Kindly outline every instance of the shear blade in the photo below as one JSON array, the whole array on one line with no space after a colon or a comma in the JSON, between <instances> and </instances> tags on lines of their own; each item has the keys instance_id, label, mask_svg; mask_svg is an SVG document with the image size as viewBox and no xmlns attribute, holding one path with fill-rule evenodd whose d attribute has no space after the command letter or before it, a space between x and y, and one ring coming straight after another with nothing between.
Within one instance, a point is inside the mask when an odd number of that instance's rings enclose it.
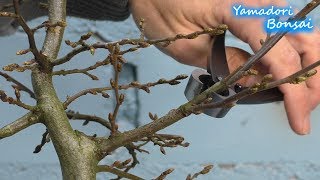
<instances>
[{"instance_id":1,"label":"shear blade","mask_svg":"<svg viewBox=\"0 0 320 180\"><path fill-rule=\"evenodd\" d=\"M213 43L212 48L211 59L208 59L208 61L207 72L211 74L213 80L221 78L224 78L231 73L230 72L228 65L226 56L225 43L225 31L224 33L215 37L215 41ZM252 95L250 95L237 101L237 104L261 104L274 102L283 100L283 95L279 89L277 88L274 88L259 92L258 92ZM248 87L244 87L242 88L246 88Z\"/></svg>"},{"instance_id":2,"label":"shear blade","mask_svg":"<svg viewBox=\"0 0 320 180\"><path fill-rule=\"evenodd\" d=\"M279 101L283 101L283 95L281 91L277 88L271 88L273 89L264 90L266 91L261 91L247 97L241 99L237 101L237 104L259 104L270 103Z\"/></svg>"}]
</instances>

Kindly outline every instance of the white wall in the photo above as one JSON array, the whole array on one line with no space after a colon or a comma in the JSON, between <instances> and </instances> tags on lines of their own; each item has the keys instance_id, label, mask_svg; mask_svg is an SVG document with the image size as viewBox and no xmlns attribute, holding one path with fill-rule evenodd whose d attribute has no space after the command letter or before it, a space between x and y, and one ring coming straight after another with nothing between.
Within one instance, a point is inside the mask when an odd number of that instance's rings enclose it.
<instances>
[{"instance_id":1,"label":"white wall","mask_svg":"<svg viewBox=\"0 0 320 180\"><path fill-rule=\"evenodd\" d=\"M175 124L163 132L178 134L184 136L187 142L191 143L189 148L167 149L166 157L160 153L157 147L150 146L146 148L152 153L148 155L144 154L138 156L141 163L133 172L150 179L170 167L176 167L175 172L167 179L184 179L188 173L195 172L204 164L210 163L215 164L217 168L208 175L199 179L320 179L320 157L318 153L320 149L320 125L319 121L320 109L315 110L312 115L312 133L307 136L297 136L289 129L282 103L256 106L235 106L224 119L215 119L204 115L196 116L191 116ZM37 179L61 179L57 157L51 144L46 145L40 154L31 154L35 146L40 143L41 136L45 128L40 125L36 125L12 137L0 141L0 180ZM138 78L140 82L147 82L156 80L160 78L171 78L179 74L189 74L195 68L179 64L152 47L130 55L126 58L138 68ZM145 123L149 122L148 111L162 115L171 109L177 107L186 101L183 92L187 81L175 87L161 86L151 89L152 93L139 92L141 105L140 122ZM115 40L127 37L137 37L138 33L131 18L122 23L100 22L93 22L77 19L70 19L65 39L76 40L80 35L90 31L97 31L106 39ZM112 74L111 68L103 68L94 73L104 77L98 82L93 82L84 76L69 76L56 78L55 83L61 99L81 89L94 85L101 86L108 84L108 79ZM28 59L15 56L16 51L27 47L25 34L18 33L13 36L0 38L1 65L12 63L20 63ZM108 100L102 100L96 97L88 96L73 104L72 107L86 113L90 113L106 117L107 109L111 109L114 105ZM25 113L20 109L0 103L0 128ZM83 66L94 63L91 54L87 52L72 61L66 68L76 65ZM78 129L87 132L93 132L102 135L106 133L104 129L92 123L85 127L81 127L80 123L74 123ZM30 76L22 73L11 73L16 77L30 86ZM119 159L126 159L122 154L126 151L119 150L115 155L104 161L109 163ZM11 92L10 87L6 87L6 82L0 79L0 88ZM228 44L236 44L244 48L248 48L231 37ZM103 59L106 54L98 51L94 57L95 60ZM120 124L123 129L132 128L130 124L122 121ZM42 41L42 34L37 34L39 45ZM67 52L71 49L67 47L62 50L61 55ZM314 16L319 26L320 21L319 16ZM30 103L34 103L30 98L23 99ZM303 1L298 1L294 4L303 4ZM135 96L131 94L130 98L134 101ZM42 20L36 20L34 24Z\"/></svg>"}]
</instances>

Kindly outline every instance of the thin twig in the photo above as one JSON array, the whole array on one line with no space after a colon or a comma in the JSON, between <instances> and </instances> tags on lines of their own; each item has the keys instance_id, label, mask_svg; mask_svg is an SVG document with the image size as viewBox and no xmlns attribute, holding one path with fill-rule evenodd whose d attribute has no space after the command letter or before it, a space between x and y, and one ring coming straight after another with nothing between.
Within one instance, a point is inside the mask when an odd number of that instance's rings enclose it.
<instances>
[{"instance_id":1,"label":"thin twig","mask_svg":"<svg viewBox=\"0 0 320 180\"><path fill-rule=\"evenodd\" d=\"M175 170L173 168L169 168L171 169L168 169L165 171L161 173L162 174L153 180L163 180L170 174Z\"/></svg>"},{"instance_id":2,"label":"thin twig","mask_svg":"<svg viewBox=\"0 0 320 180\"><path fill-rule=\"evenodd\" d=\"M131 146L126 146L127 149L133 160L131 164L123 171L125 172L129 172L129 170L134 168L139 162L137 158L137 155L135 151L137 149L136 147L132 148L131 148L133 144L133 142Z\"/></svg>"},{"instance_id":3,"label":"thin twig","mask_svg":"<svg viewBox=\"0 0 320 180\"><path fill-rule=\"evenodd\" d=\"M38 63L40 64L44 63L45 59L38 50L36 44L34 37L34 33L29 27L24 19L20 14L19 5L19 0L13 0L13 2L15 13L17 16L16 18L18 22L25 32L27 34L30 48L30 50L33 54Z\"/></svg>"},{"instance_id":4,"label":"thin twig","mask_svg":"<svg viewBox=\"0 0 320 180\"><path fill-rule=\"evenodd\" d=\"M315 74L317 70L311 70L320 65L320 60L311 65L291 75L286 78L269 83L265 84L262 86L258 86L246 89L235 95L228 98L223 101L211 104L210 105L206 104L196 105L202 102L209 97L212 92L218 91L222 84L217 83L204 92L197 96L192 100L176 109L171 110L164 116L160 118L155 120L150 123L143 126L123 133L119 136L112 139L104 139L103 143L100 144L100 148L106 152L110 152L130 142L138 141L144 137L147 137L164 128L169 126L187 116L188 116L197 109L222 107L231 103L239 99L247 96L253 93L267 89L273 88L278 86L284 83L298 83L307 80L307 78Z\"/></svg>"},{"instance_id":5,"label":"thin twig","mask_svg":"<svg viewBox=\"0 0 320 180\"><path fill-rule=\"evenodd\" d=\"M60 75L64 76L72 74L83 74L87 76L93 80L98 80L100 79L96 76L88 72L89 71L88 68L84 68L86 69L81 69L65 70L61 70L54 72L53 71L53 75Z\"/></svg>"},{"instance_id":6,"label":"thin twig","mask_svg":"<svg viewBox=\"0 0 320 180\"><path fill-rule=\"evenodd\" d=\"M71 111L66 111L67 115L70 120L77 120L75 119L83 120L87 121L94 122L98 123L111 130L111 127L110 123L106 120L100 117L93 115L82 114L77 112Z\"/></svg>"},{"instance_id":7,"label":"thin twig","mask_svg":"<svg viewBox=\"0 0 320 180\"><path fill-rule=\"evenodd\" d=\"M67 115L70 120L75 120L79 119L80 120L84 120L90 122L94 122L98 123L102 125L108 129L111 130L111 125L107 120L97 116L93 115L82 114L77 112L71 111L66 111ZM132 162L124 171L124 172L128 172L128 171L136 166L139 162L137 158L135 150L139 151L140 152L146 152L141 149L133 144L134 143L128 143L130 144L126 145L125 146L129 153L132 157L133 161ZM121 133L119 130L118 133Z\"/></svg>"},{"instance_id":8,"label":"thin twig","mask_svg":"<svg viewBox=\"0 0 320 180\"><path fill-rule=\"evenodd\" d=\"M119 109L122 104L124 100L124 94L119 94L119 73L120 73L122 69L122 65L119 61L119 57L116 53L120 52L119 51L119 46L116 46L109 50L111 54L110 56L111 58L111 64L113 65L114 73L114 80L111 79L110 82L111 86L114 91L116 103L113 113L109 113L108 118L111 125L111 136L115 135L118 129L118 125L116 123L116 118L118 114Z\"/></svg>"},{"instance_id":9,"label":"thin twig","mask_svg":"<svg viewBox=\"0 0 320 180\"><path fill-rule=\"evenodd\" d=\"M7 95L4 91L0 90L0 100L4 102L6 102L10 104L16 105L25 109L28 110L32 111L34 107L23 103L23 101L22 103L19 97L18 97L15 99L11 97L7 96Z\"/></svg>"},{"instance_id":10,"label":"thin twig","mask_svg":"<svg viewBox=\"0 0 320 180\"><path fill-rule=\"evenodd\" d=\"M196 173L193 175L189 174L186 179L187 180L192 180L196 179L199 175L203 175L208 173L212 170L213 166L214 165L208 165L204 167L201 171Z\"/></svg>"},{"instance_id":11,"label":"thin twig","mask_svg":"<svg viewBox=\"0 0 320 180\"><path fill-rule=\"evenodd\" d=\"M155 82L151 82L143 84L138 83L140 82L135 81L125 85L119 85L118 88L120 90L126 90L130 88L134 88L141 89L148 93L150 93L150 87L153 87L162 84L176 85L180 83L179 81L187 78L188 76L183 74L181 75L179 75L172 79L167 80L162 78ZM64 103L64 107L66 108L74 101L82 96L89 94L91 94L95 95L101 93L105 93L103 92L112 90L112 87L102 87L100 88L91 88L83 90L67 98L67 99ZM108 95L106 94L101 94L105 97L108 97Z\"/></svg>"},{"instance_id":12,"label":"thin twig","mask_svg":"<svg viewBox=\"0 0 320 180\"><path fill-rule=\"evenodd\" d=\"M64 27L66 26L66 23L64 22L57 22L53 24L51 24L47 21L44 22L36 27L32 29L31 28L32 32L34 32L42 28L57 27L57 26Z\"/></svg>"},{"instance_id":13,"label":"thin twig","mask_svg":"<svg viewBox=\"0 0 320 180\"><path fill-rule=\"evenodd\" d=\"M143 180L143 178L141 178L135 175L131 174L127 172L122 171L115 168L111 167L107 165L99 165L97 168L97 172L108 172L124 178L127 178L133 180Z\"/></svg>"},{"instance_id":14,"label":"thin twig","mask_svg":"<svg viewBox=\"0 0 320 180\"><path fill-rule=\"evenodd\" d=\"M263 57L282 37L288 33L288 31L280 31L274 35L269 38L268 41L264 42L262 46L255 54L256 55L251 56L246 63L234 72L233 75L228 77L223 80L222 79L222 84L226 84L227 86L232 84L239 80L242 76L243 73L249 69ZM314 0L309 3L300 11L292 18L290 18L286 21L297 21L303 18L320 4L320 0Z\"/></svg>"},{"instance_id":15,"label":"thin twig","mask_svg":"<svg viewBox=\"0 0 320 180\"><path fill-rule=\"evenodd\" d=\"M15 13L7 12L0 12L0 17L4 17L17 18L18 17Z\"/></svg>"},{"instance_id":16,"label":"thin twig","mask_svg":"<svg viewBox=\"0 0 320 180\"><path fill-rule=\"evenodd\" d=\"M104 43L99 42L91 45L89 46L83 46L76 48L69 53L65 56L61 58L54 61L52 65L60 65L65 63L69 61L75 56L82 52L89 50L90 50L90 46L91 47L95 49L108 49L109 47L113 47L117 45L121 46L126 45L132 45L136 46L136 47L123 51L119 52L119 55L123 55L127 52L131 52L136 50L140 48L145 48L150 46L151 45L167 46L168 45L172 42L181 39L194 39L201 35L207 34L214 35L218 35L223 33L223 31L227 29L227 25L221 25L215 28L205 28L205 29L201 31L197 31L189 34L179 34L175 36L167 38L152 40L147 40L139 38L140 39L125 39L118 41L114 42Z\"/></svg>"},{"instance_id":17,"label":"thin twig","mask_svg":"<svg viewBox=\"0 0 320 180\"><path fill-rule=\"evenodd\" d=\"M101 138L100 149L106 152L111 152L120 147L131 142L138 141L144 137L147 137L155 133L160 130L165 128L169 126L190 115L195 105L199 104L208 99L213 92L216 92L222 88L226 88L225 83L218 82L209 88L205 91L195 97L189 102L182 105L178 109L173 109L166 114L162 117L147 124L138 128L125 132L118 136L111 139ZM270 37L269 41L264 44L264 48L263 52L260 48L260 53L262 52L266 53L271 47L266 46L272 41ZM306 6L308 8L312 9L320 3L320 0L316 1L312 1L313 3ZM250 59L260 59L259 54L258 53ZM228 83L234 81L232 80L228 80ZM241 68L243 70L247 70L242 68ZM300 14L302 13L297 13ZM270 44L273 45L275 44ZM237 78L232 78L235 79Z\"/></svg>"},{"instance_id":18,"label":"thin twig","mask_svg":"<svg viewBox=\"0 0 320 180\"><path fill-rule=\"evenodd\" d=\"M104 59L106 60L96 62L95 64L86 68L80 69L65 70L61 70L53 72L53 75L61 75L65 76L67 75L81 73L86 75L90 77L90 78L94 80L98 80L98 77L97 77L93 75L88 73L88 71L91 71L96 69L102 66L108 65L110 62L109 58Z\"/></svg>"},{"instance_id":19,"label":"thin twig","mask_svg":"<svg viewBox=\"0 0 320 180\"><path fill-rule=\"evenodd\" d=\"M0 11L4 11L5 10L13 7L13 4L11 3L9 4L3 5L1 9L0 10Z\"/></svg>"},{"instance_id":20,"label":"thin twig","mask_svg":"<svg viewBox=\"0 0 320 180\"><path fill-rule=\"evenodd\" d=\"M255 86L246 89L234 95L229 97L223 101L219 102L204 104L195 105L193 109L191 111L195 112L204 109L214 108L223 107L243 98L258 92L277 87L283 84L287 83L291 83L295 84L300 83L307 80L310 77L317 73L317 71L313 69L320 65L320 60L316 62L297 72L285 78L271 82L263 84L257 85L253 85Z\"/></svg>"},{"instance_id":21,"label":"thin twig","mask_svg":"<svg viewBox=\"0 0 320 180\"><path fill-rule=\"evenodd\" d=\"M42 137L41 142L40 144L36 146L35 151L34 149L33 153L35 153L35 154L40 152L45 144L49 142L50 142L50 136L47 128L46 131L43 133Z\"/></svg>"},{"instance_id":22,"label":"thin twig","mask_svg":"<svg viewBox=\"0 0 320 180\"><path fill-rule=\"evenodd\" d=\"M27 92L30 96L31 97L35 99L35 95L32 90L27 87L15 79L11 76L7 74L0 71L0 76L4 77L7 81L11 82L17 85L21 91L23 91Z\"/></svg>"},{"instance_id":23,"label":"thin twig","mask_svg":"<svg viewBox=\"0 0 320 180\"><path fill-rule=\"evenodd\" d=\"M167 147L178 147L176 146L188 147L189 145L189 143L183 143L184 139L182 136L167 134L154 134L154 135L141 139L141 141L151 142L155 145L157 145L161 147L160 151L164 154L165 154L165 152L162 148Z\"/></svg>"}]
</instances>

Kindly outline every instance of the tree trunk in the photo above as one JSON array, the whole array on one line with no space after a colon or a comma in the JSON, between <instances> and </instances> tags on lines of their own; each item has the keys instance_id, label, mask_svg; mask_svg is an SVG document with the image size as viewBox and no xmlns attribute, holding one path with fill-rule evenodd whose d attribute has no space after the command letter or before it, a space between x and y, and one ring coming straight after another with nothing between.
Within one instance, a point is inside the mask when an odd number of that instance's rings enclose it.
<instances>
[{"instance_id":1,"label":"tree trunk","mask_svg":"<svg viewBox=\"0 0 320 180\"><path fill-rule=\"evenodd\" d=\"M46 126L49 132L53 144L58 155L64 180L94 180L96 176L96 169L98 162L97 152L97 147L94 141L91 140L81 133L73 130L70 124L63 107L57 96L52 83L52 79L51 75L38 71L32 72L32 80L38 102L38 109L42 115L43 122Z\"/></svg>"},{"instance_id":2,"label":"tree trunk","mask_svg":"<svg viewBox=\"0 0 320 180\"><path fill-rule=\"evenodd\" d=\"M97 147L94 141L90 140L88 137L81 133L73 130L71 126L62 103L59 99L52 83L52 63L57 57L63 37L64 31L64 26L54 26L47 29L45 41L43 46L41 59L37 59L40 65L36 69L32 71L32 83L37 101L37 109L42 115L41 119L47 128L51 139L57 153L61 165L62 175L64 180L96 180L96 170L99 160ZM48 0L49 10L48 8L49 16L49 23L54 24L58 22L65 22L66 14L66 0Z\"/></svg>"}]
</instances>

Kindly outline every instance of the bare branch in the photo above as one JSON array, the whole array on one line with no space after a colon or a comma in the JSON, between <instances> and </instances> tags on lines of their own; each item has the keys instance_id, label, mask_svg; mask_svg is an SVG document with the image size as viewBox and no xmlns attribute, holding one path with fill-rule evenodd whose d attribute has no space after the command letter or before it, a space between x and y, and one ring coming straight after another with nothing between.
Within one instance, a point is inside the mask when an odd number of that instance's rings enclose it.
<instances>
[{"instance_id":1,"label":"bare branch","mask_svg":"<svg viewBox=\"0 0 320 180\"><path fill-rule=\"evenodd\" d=\"M190 146L188 142L183 143L184 139L182 136L166 134L155 134L149 137L142 138L141 141L145 141L146 142L142 144L137 147L140 147L150 142L151 142L155 145L159 146L160 148L160 152L165 155L166 153L164 148L167 147L173 148L179 146L186 147Z\"/></svg>"},{"instance_id":2,"label":"bare branch","mask_svg":"<svg viewBox=\"0 0 320 180\"><path fill-rule=\"evenodd\" d=\"M8 71L13 72L11 71L23 72L27 70L31 70L34 69L35 66L31 65L26 65L20 66L19 64L15 63L7 65L2 68L4 71Z\"/></svg>"},{"instance_id":3,"label":"bare branch","mask_svg":"<svg viewBox=\"0 0 320 180\"><path fill-rule=\"evenodd\" d=\"M100 124L111 130L111 126L109 122L106 120L100 117L94 116L96 115L92 115L82 114L77 112L71 111L66 111L67 115L70 120L76 120L76 119L88 121L93 122L99 123Z\"/></svg>"},{"instance_id":4,"label":"bare branch","mask_svg":"<svg viewBox=\"0 0 320 180\"><path fill-rule=\"evenodd\" d=\"M133 160L131 164L128 166L127 167L124 171L124 172L128 172L129 170L134 168L139 162L137 158L137 155L135 151L136 150L140 151L139 150L136 146L135 147L133 143L130 144L126 146L126 147Z\"/></svg>"},{"instance_id":5,"label":"bare branch","mask_svg":"<svg viewBox=\"0 0 320 180\"><path fill-rule=\"evenodd\" d=\"M2 139L13 135L30 126L37 123L40 123L39 115L34 114L30 112L20 118L16 120L12 123L0 129L0 139Z\"/></svg>"},{"instance_id":6,"label":"bare branch","mask_svg":"<svg viewBox=\"0 0 320 180\"><path fill-rule=\"evenodd\" d=\"M246 89L234 95L229 97L223 101L219 102L204 104L195 105L191 111L195 112L203 109L216 108L226 106L233 103L234 102L248 96L257 92L277 87L280 85L287 83L296 84L300 83L307 80L310 77L316 74L318 72L312 68L314 68L318 66L320 66L320 60L299 71L285 78L275 81L267 83L258 83L249 88Z\"/></svg>"},{"instance_id":7,"label":"bare branch","mask_svg":"<svg viewBox=\"0 0 320 180\"><path fill-rule=\"evenodd\" d=\"M234 83L240 79L245 71L249 69L256 63L274 46L282 37L288 33L287 31L281 31L270 37L269 36L267 41L263 43L262 47L254 54L256 55L251 56L245 64L239 68L229 76L225 78L222 82L223 84L230 85ZM320 0L314 0L309 3L300 11L292 18L289 18L288 21L296 21L302 19L320 4Z\"/></svg>"},{"instance_id":8,"label":"bare branch","mask_svg":"<svg viewBox=\"0 0 320 180\"><path fill-rule=\"evenodd\" d=\"M61 70L53 72L53 75L62 75L64 76L72 74L81 73L87 75L92 79L94 80L98 80L98 77L94 76L91 74L88 75L88 71L91 71L97 69L99 67L104 66L109 64L110 62L109 58L104 59L106 60L96 62L95 64L86 68L82 69L63 70Z\"/></svg>"},{"instance_id":9,"label":"bare branch","mask_svg":"<svg viewBox=\"0 0 320 180\"><path fill-rule=\"evenodd\" d=\"M35 96L32 90L27 87L15 79L11 76L7 74L0 71L0 76L3 76L6 80L15 84L19 87L20 90L27 92L30 96L30 97L35 98Z\"/></svg>"},{"instance_id":10,"label":"bare branch","mask_svg":"<svg viewBox=\"0 0 320 180\"><path fill-rule=\"evenodd\" d=\"M112 167L115 167L119 169L123 169L127 167L128 165L132 160L133 159L128 159L122 162L120 161L115 161L112 165Z\"/></svg>"},{"instance_id":11,"label":"bare branch","mask_svg":"<svg viewBox=\"0 0 320 180\"><path fill-rule=\"evenodd\" d=\"M119 134L114 137L108 139L104 138L98 138L100 143L99 145L102 152L106 153L111 152L116 149L131 142L138 141L144 137L150 136L156 132L167 127L184 118L185 117L189 116L194 105L201 103L209 97L214 92L224 87L222 83L216 83L208 89L197 96L189 102L182 105L177 109L170 110L167 114L160 118L155 120L152 122L138 128Z\"/></svg>"},{"instance_id":12,"label":"bare branch","mask_svg":"<svg viewBox=\"0 0 320 180\"><path fill-rule=\"evenodd\" d=\"M44 63L45 58L43 58L43 56L38 50L35 41L34 37L34 33L29 27L26 23L26 22L22 16L20 16L19 4L19 0L13 0L13 4L16 16L17 16L16 18L18 22L25 32L27 34L29 42L30 50L33 54L35 57L35 58L39 64Z\"/></svg>"},{"instance_id":13,"label":"bare branch","mask_svg":"<svg viewBox=\"0 0 320 180\"><path fill-rule=\"evenodd\" d=\"M98 80L100 79L96 76L88 72L89 71L88 68L84 68L86 69L80 69L66 70L62 70L54 72L53 71L53 75L60 75L64 76L72 74L82 74L86 75L93 80Z\"/></svg>"},{"instance_id":14,"label":"bare branch","mask_svg":"<svg viewBox=\"0 0 320 180\"><path fill-rule=\"evenodd\" d=\"M178 147L176 146L188 147L189 145L189 143L183 143L184 139L182 136L166 134L154 134L154 135L150 137L151 141L156 145L159 145L161 147Z\"/></svg>"},{"instance_id":15,"label":"bare branch","mask_svg":"<svg viewBox=\"0 0 320 180\"><path fill-rule=\"evenodd\" d=\"M210 97L211 94L219 90L227 87L226 81L228 83L234 81L231 79L239 75L235 72L234 76L228 77L223 81L215 84L197 96L192 100L176 109L171 110L168 114L150 123L143 126L127 132L120 134L116 137L110 139L106 139L99 145L103 151L110 152L130 142L137 141L144 137L147 137L164 128L167 127L185 117L191 114L194 110L194 106L201 103ZM268 84L265 88L270 88L279 86L280 84L293 82L293 77L296 78L300 76L307 76L308 72L315 67L319 66L320 62L319 61L288 77L283 80L277 81L272 84ZM254 87L256 88L250 88L246 91L240 92L235 96L241 96L241 98L253 93L264 88L259 87L260 88ZM238 97L232 96L224 101L215 103L214 107L219 107L227 105L232 102ZM266 42L265 42L263 50L258 50L265 54L270 48L266 44L273 41L273 36ZM259 52L252 57L252 59L259 59L261 55ZM246 70L239 74L241 78L247 70L248 69L243 69ZM313 4L306 7L312 6L313 8ZM239 68L239 73L242 68ZM317 4L320 4L319 0Z\"/></svg>"},{"instance_id":16,"label":"bare branch","mask_svg":"<svg viewBox=\"0 0 320 180\"><path fill-rule=\"evenodd\" d=\"M0 11L4 11L5 10L13 7L13 4L12 3L8 3L10 4L3 5L1 9L0 10Z\"/></svg>"},{"instance_id":17,"label":"bare branch","mask_svg":"<svg viewBox=\"0 0 320 180\"><path fill-rule=\"evenodd\" d=\"M59 65L63 64L69 61L77 55L81 53L82 52L86 51L90 49L88 46L82 46L78 48L76 48L69 53L65 56L61 58L54 61L53 64L54 65L56 66Z\"/></svg>"},{"instance_id":18,"label":"bare branch","mask_svg":"<svg viewBox=\"0 0 320 180\"><path fill-rule=\"evenodd\" d=\"M163 180L170 174L175 170L172 168L169 169L161 173L162 174L153 180Z\"/></svg>"},{"instance_id":19,"label":"bare branch","mask_svg":"<svg viewBox=\"0 0 320 180\"><path fill-rule=\"evenodd\" d=\"M75 120L79 119L80 120L84 120L87 122L95 122L100 124L111 130L111 126L109 122L106 120L100 117L98 117L94 115L81 114L77 112L71 111L66 111L67 115L70 120ZM125 146L132 158L133 159L131 164L127 166L124 172L128 172L128 171L136 166L139 162L137 158L135 150L139 151L140 152L145 152L145 151L136 146L132 143L129 143L129 144ZM119 130L118 133L121 133ZM119 176L118 179L120 179Z\"/></svg>"},{"instance_id":20,"label":"bare branch","mask_svg":"<svg viewBox=\"0 0 320 180\"><path fill-rule=\"evenodd\" d=\"M66 27L67 23L66 25L66 22L56 22L53 24L51 24L47 21L44 22L40 25L32 29L30 29L34 32L42 28L47 28L51 27L53 28L58 26L62 27Z\"/></svg>"},{"instance_id":21,"label":"bare branch","mask_svg":"<svg viewBox=\"0 0 320 180\"><path fill-rule=\"evenodd\" d=\"M111 125L111 136L115 135L116 132L117 134L118 126L116 123L116 119L119 109L123 102L125 97L124 94L120 94L119 91L119 73L120 73L122 69L122 65L120 61L119 63L119 58L122 57L116 54L120 51L120 47L118 44L111 49L109 49L110 53L111 53L110 58L110 60L114 70L114 80L110 79L110 83L112 88L114 91L116 101L116 105L114 109L113 113L109 113L108 118Z\"/></svg>"},{"instance_id":22,"label":"bare branch","mask_svg":"<svg viewBox=\"0 0 320 180\"><path fill-rule=\"evenodd\" d=\"M186 179L187 180L192 180L196 179L199 175L203 175L208 173L212 170L213 166L214 165L208 165L204 167L203 170L199 171L201 172L196 173L193 175L189 174Z\"/></svg>"},{"instance_id":23,"label":"bare branch","mask_svg":"<svg viewBox=\"0 0 320 180\"><path fill-rule=\"evenodd\" d=\"M218 35L223 33L223 31L227 29L227 25L219 25L218 27L214 28L207 28L201 31L197 31L189 34L179 34L173 37L166 38L153 40L147 40L139 38L140 39L124 39L119 41L106 43L99 43L99 42L91 45L78 47L73 50L65 56L61 58L54 61L52 65L60 65L65 63L69 61L75 56L82 52L89 50L91 49L89 48L100 49L108 49L109 47L113 47L117 45L121 46L126 45L134 45L135 47L127 49L127 50L120 52L119 51L119 55L122 55L128 52L131 52L136 50L140 48L145 48L150 46L151 45L167 46L168 45L172 42L181 39L194 39L201 35L207 34L212 35Z\"/></svg>"},{"instance_id":24,"label":"bare branch","mask_svg":"<svg viewBox=\"0 0 320 180\"><path fill-rule=\"evenodd\" d=\"M46 129L47 130L43 133L42 137L41 142L40 144L36 146L35 151L34 149L33 153L39 153L42 149L45 144L49 142L50 142L50 136L48 130Z\"/></svg>"},{"instance_id":25,"label":"bare branch","mask_svg":"<svg viewBox=\"0 0 320 180\"><path fill-rule=\"evenodd\" d=\"M157 40L145 40L142 32L140 39L128 39L110 43L96 43L92 45L88 45L83 42L88 37L83 36L78 42L69 45L76 48L64 57L57 59L58 54L65 24L66 0L49 0L49 19L48 24L44 24L32 29L28 27L24 20L19 14L18 0L13 0L14 3L15 13L0 13L0 16L12 17L16 18L28 36L30 49L19 51L18 55L26 53L30 50L34 55L38 63L45 63L46 68L37 67L32 73L32 79L37 99L38 107L46 118L43 121L47 127L56 148L61 163L64 180L77 177L75 175L81 174L86 179L93 179L95 176L95 172L109 172L119 176L131 179L143 179L126 172L138 162L136 158L135 150L139 151L140 146L135 146L132 142L141 141L151 142L162 147L174 147L178 145L182 146L187 144L182 144L183 138L171 135L155 134L156 132L169 126L194 112L195 108L204 108L209 105L218 107L227 105L240 98L258 91L277 86L284 83L298 83L303 81L314 74L316 71L307 70L311 66L284 79L277 81L257 84L220 103L220 105L214 104L200 104L206 101L212 93L224 88L242 77L246 71L274 46L286 33L279 33L274 36L270 37L263 43L263 47L242 67L221 82L217 83L189 102L176 109L171 110L168 114L158 119L156 115L149 115L154 121L141 127L123 133L119 132L115 122L120 106L124 99L124 95L119 94L119 90L131 88L135 88L142 89L149 93L149 87L161 84L167 84L174 85L179 83L178 79L168 80L160 80L154 83L142 84L137 82L133 82L128 85L119 85L118 78L122 67L121 56L126 53L135 51L141 48L145 48L151 45L163 46L167 46L172 42L181 39L193 39L203 34L209 34L214 35L219 34L226 30L226 26L220 26L214 29L207 29L189 34L179 34L173 37ZM52 69L54 65L59 65L68 62L72 58L81 52L89 50L93 54L98 48L108 49L110 53L111 63L115 70L115 79L110 81L111 87L97 88L89 89L82 91L71 97L67 98L66 102L62 105L55 91L52 83ZM95 94L100 93L106 97L110 96L103 91L114 90L117 104L113 112L109 114L109 122L101 118L64 111L67 106L78 98L88 93ZM67 118L85 119L87 121L94 121L99 123L110 129L112 136L100 138L88 138L80 133L74 132ZM106 165L102 166L96 166L100 157L122 146L126 147L133 158L132 165L128 165L132 160L123 162L117 167L122 169L127 168L123 171ZM5 138L33 124L40 122L38 116L28 115L1 129L0 130L0 140L2 130ZM33 34L38 28L48 27L46 39L43 47L43 51L39 52L35 44ZM96 78L87 72L101 66L96 64L85 69L63 70L53 73L55 75L64 75L76 73L82 73L89 76L94 79ZM19 89L15 89L16 100L6 95L3 91L0 91L0 96L3 101L19 105L27 109L33 108L21 103ZM314 0L293 18L298 19L303 17L319 4L320 0ZM207 166L201 171L192 176L187 176L191 179L195 178L199 175L208 173L213 166ZM157 179L163 179L174 170L170 169L161 174ZM121 45L132 45L129 49L123 50L119 49ZM77 159L85 157L78 166ZM316 63L312 66L318 66L320 62Z\"/></svg>"},{"instance_id":26,"label":"bare branch","mask_svg":"<svg viewBox=\"0 0 320 180\"><path fill-rule=\"evenodd\" d=\"M135 81L130 83L131 84L123 85L119 85L119 90L126 90L130 88L136 88L141 89L147 92L148 93L150 93L150 87L153 87L162 84L176 85L180 83L179 81L187 78L189 76L181 74L183 75L179 75L174 78L169 80L163 79L163 78L155 82L151 82L143 84L138 83L140 82ZM112 90L112 87L102 87L100 88L92 88L83 90L76 94L67 98L67 99L64 103L64 107L67 108L69 104L70 104L74 101L82 96L89 94L91 94L95 95L100 93L103 97L107 98L110 96L104 92Z\"/></svg>"},{"instance_id":27,"label":"bare branch","mask_svg":"<svg viewBox=\"0 0 320 180\"><path fill-rule=\"evenodd\" d=\"M15 13L7 12L0 12L0 17L5 17L18 18L18 17Z\"/></svg>"},{"instance_id":28,"label":"bare branch","mask_svg":"<svg viewBox=\"0 0 320 180\"><path fill-rule=\"evenodd\" d=\"M276 82L270 82L268 86L272 87L276 87L280 85L280 84L289 83L293 83L297 82L299 83L296 78L303 77L307 78L310 77L316 73L317 73L317 71L313 69L319 66L320 66L320 60L318 60L318 61L312 64L297 72L283 79L275 81Z\"/></svg>"},{"instance_id":29,"label":"bare branch","mask_svg":"<svg viewBox=\"0 0 320 180\"><path fill-rule=\"evenodd\" d=\"M115 168L111 167L107 165L99 165L97 168L97 172L108 172L116 175L123 178L127 178L133 180L143 180L143 178L141 178L135 175L131 174L127 172L122 171Z\"/></svg>"},{"instance_id":30,"label":"bare branch","mask_svg":"<svg viewBox=\"0 0 320 180\"><path fill-rule=\"evenodd\" d=\"M20 97L18 97L15 99L11 97L7 96L7 95L4 91L0 90L0 100L4 102L6 102L10 104L16 105L25 109L28 110L32 111L34 107L23 103L23 102L20 101ZM18 95L17 92L18 93L16 89L16 95L17 97Z\"/></svg>"}]
</instances>

